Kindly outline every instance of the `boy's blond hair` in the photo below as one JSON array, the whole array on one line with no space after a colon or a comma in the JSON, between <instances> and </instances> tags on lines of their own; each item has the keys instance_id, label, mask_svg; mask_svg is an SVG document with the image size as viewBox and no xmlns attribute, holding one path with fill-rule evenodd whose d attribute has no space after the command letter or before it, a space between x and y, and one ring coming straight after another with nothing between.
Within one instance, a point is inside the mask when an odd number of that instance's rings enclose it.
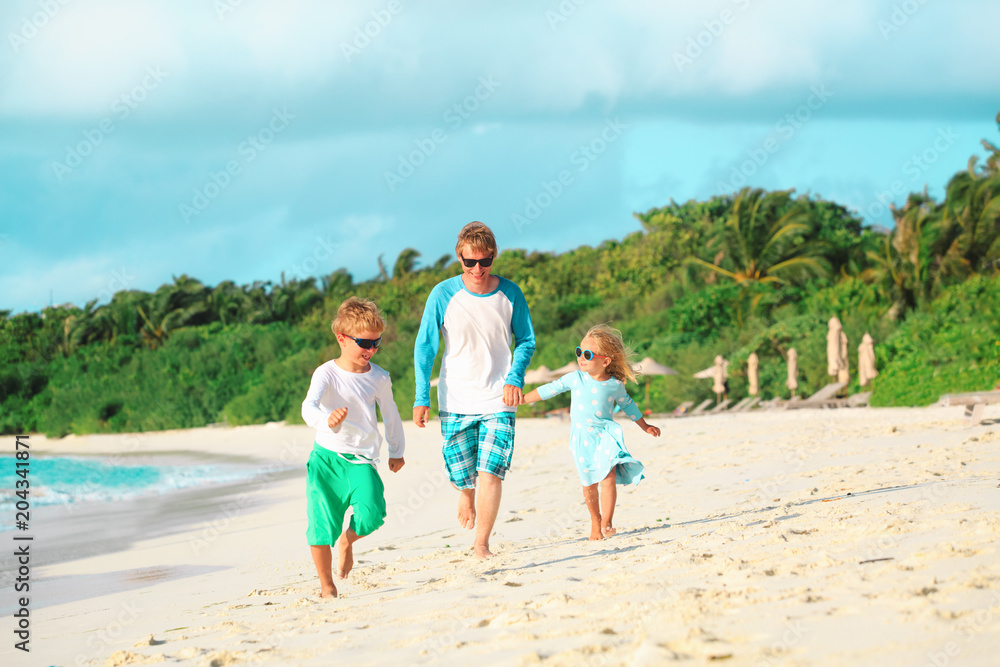
<instances>
[{"instance_id":1,"label":"boy's blond hair","mask_svg":"<svg viewBox=\"0 0 1000 667\"><path fill-rule=\"evenodd\" d=\"M474 221L469 223L463 227L458 236L458 240L456 246L456 252L460 257L464 246L468 245L470 250L485 253L490 253L494 259L497 257L498 251L495 237L491 229L483 223L478 221Z\"/></svg>"},{"instance_id":2,"label":"boy's blond hair","mask_svg":"<svg viewBox=\"0 0 1000 667\"><path fill-rule=\"evenodd\" d=\"M385 322L382 314L374 301L357 297L349 297L339 307L337 313L331 324L331 328L334 334L340 333L354 336L363 331L372 331L381 333L385 328Z\"/></svg>"},{"instance_id":3,"label":"boy's blond hair","mask_svg":"<svg viewBox=\"0 0 1000 667\"><path fill-rule=\"evenodd\" d=\"M624 344L621 332L605 324L600 324L591 328L586 335L597 343L598 348L595 352L608 356L610 361L607 371L611 376L624 383L628 380L636 382L636 372L633 366L634 352Z\"/></svg>"}]
</instances>

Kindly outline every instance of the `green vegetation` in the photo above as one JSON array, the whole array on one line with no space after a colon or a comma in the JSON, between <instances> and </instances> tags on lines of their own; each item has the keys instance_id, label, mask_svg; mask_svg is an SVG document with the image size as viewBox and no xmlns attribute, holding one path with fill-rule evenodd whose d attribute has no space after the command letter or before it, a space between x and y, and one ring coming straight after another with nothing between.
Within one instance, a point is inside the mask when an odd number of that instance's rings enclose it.
<instances>
[{"instance_id":1,"label":"green vegetation","mask_svg":"<svg viewBox=\"0 0 1000 667\"><path fill-rule=\"evenodd\" d=\"M746 395L745 361L751 352L758 352L763 396L785 395L785 357L792 346L799 352L799 394L808 394L826 384L826 323L832 315L839 317L851 342L851 369L857 371L857 346L866 330L874 337L880 374L874 383L874 405L925 405L942 393L992 388L1000 377L1000 151L984 140L988 156L982 165L975 158L949 182L943 203L917 192L894 214L895 228L887 233L867 228L843 206L817 198L750 189L704 202L674 203L636 215L643 229L624 238L559 254L505 250L496 261L494 272L516 281L524 290L539 341L531 366L559 367L573 360L572 350L589 325L611 321L641 356L650 356L681 372L678 376L649 378L649 408L658 411L710 395L710 383L690 377L720 353L729 358L731 394ZM354 294L375 299L389 319L385 342L375 360L393 376L396 401L404 418L409 415L413 391L412 350L424 302L434 284L460 271L450 254L420 268L418 251L407 249L375 279L358 284L342 269L322 279L238 286L228 281L211 288L184 274L153 292L121 291L105 305L47 307L40 313L0 313L0 432L43 432L50 434L140 431L201 426L215 422L245 424L284 419L296 423L312 369L338 353L328 325L341 300ZM562 395L542 406L521 407L525 413L569 404ZM641 400L645 392L631 386L633 396Z\"/></svg>"}]
</instances>

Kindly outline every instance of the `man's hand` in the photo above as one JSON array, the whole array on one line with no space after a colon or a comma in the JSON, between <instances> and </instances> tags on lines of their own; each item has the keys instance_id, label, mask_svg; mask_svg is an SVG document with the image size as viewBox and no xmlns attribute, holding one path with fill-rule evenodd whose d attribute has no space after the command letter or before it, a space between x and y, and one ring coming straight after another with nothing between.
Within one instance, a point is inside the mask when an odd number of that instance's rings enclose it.
<instances>
[{"instance_id":1,"label":"man's hand","mask_svg":"<svg viewBox=\"0 0 1000 667\"><path fill-rule=\"evenodd\" d=\"M336 428L345 420L348 410L346 407L334 410L328 417L328 426L332 429Z\"/></svg>"},{"instance_id":2,"label":"man's hand","mask_svg":"<svg viewBox=\"0 0 1000 667\"><path fill-rule=\"evenodd\" d=\"M429 418L429 412L430 410L428 406L417 406L413 408L413 421L419 428L424 428Z\"/></svg>"},{"instance_id":3,"label":"man's hand","mask_svg":"<svg viewBox=\"0 0 1000 667\"><path fill-rule=\"evenodd\" d=\"M391 472L397 472L405 465L405 461L403 457L398 458L389 458L388 465Z\"/></svg>"},{"instance_id":4,"label":"man's hand","mask_svg":"<svg viewBox=\"0 0 1000 667\"><path fill-rule=\"evenodd\" d=\"M504 385L504 390L503 403L508 406L516 406L521 404L523 396L522 392L522 388L512 385L506 384L508 385Z\"/></svg>"}]
</instances>

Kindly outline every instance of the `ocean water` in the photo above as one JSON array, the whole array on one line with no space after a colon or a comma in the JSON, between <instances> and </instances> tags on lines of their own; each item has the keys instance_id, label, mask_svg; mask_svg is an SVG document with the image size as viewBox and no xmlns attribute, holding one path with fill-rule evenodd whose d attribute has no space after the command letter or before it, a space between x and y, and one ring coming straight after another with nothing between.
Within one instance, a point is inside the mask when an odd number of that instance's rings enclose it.
<instances>
[{"instance_id":1,"label":"ocean water","mask_svg":"<svg viewBox=\"0 0 1000 667\"><path fill-rule=\"evenodd\" d=\"M164 494L190 488L247 481L275 473L274 469L259 465L225 463L197 464L173 463L169 465L152 464L151 457L144 457L147 462L133 462L126 457L33 456L30 460L28 479L30 483L28 498L31 507L104 501L109 502L122 501L144 496ZM14 456L0 456L0 531L12 530L14 526L16 503L21 499L16 494L16 482L20 480Z\"/></svg>"}]
</instances>

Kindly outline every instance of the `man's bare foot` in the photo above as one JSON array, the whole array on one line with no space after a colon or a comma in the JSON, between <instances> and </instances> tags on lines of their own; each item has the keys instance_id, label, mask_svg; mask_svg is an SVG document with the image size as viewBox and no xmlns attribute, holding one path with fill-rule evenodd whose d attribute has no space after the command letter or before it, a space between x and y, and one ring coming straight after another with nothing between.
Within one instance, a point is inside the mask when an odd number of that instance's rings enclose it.
<instances>
[{"instance_id":1,"label":"man's bare foot","mask_svg":"<svg viewBox=\"0 0 1000 667\"><path fill-rule=\"evenodd\" d=\"M336 544L338 552L337 577L340 579L346 579L353 567L353 547L349 540L342 536L338 540Z\"/></svg>"},{"instance_id":2,"label":"man's bare foot","mask_svg":"<svg viewBox=\"0 0 1000 667\"><path fill-rule=\"evenodd\" d=\"M604 536L599 522L592 522L590 538L588 538L592 541L601 540Z\"/></svg>"},{"instance_id":3,"label":"man's bare foot","mask_svg":"<svg viewBox=\"0 0 1000 667\"><path fill-rule=\"evenodd\" d=\"M322 587L321 585L321 598L337 598L338 594L337 590L335 586L331 584L330 588Z\"/></svg>"},{"instance_id":4,"label":"man's bare foot","mask_svg":"<svg viewBox=\"0 0 1000 667\"><path fill-rule=\"evenodd\" d=\"M496 556L490 550L488 545L474 545L474 551L477 559L485 559L490 558Z\"/></svg>"},{"instance_id":5,"label":"man's bare foot","mask_svg":"<svg viewBox=\"0 0 1000 667\"><path fill-rule=\"evenodd\" d=\"M612 526L608 525L609 526L603 526L601 530L604 537L609 537L616 534L617 530Z\"/></svg>"},{"instance_id":6,"label":"man's bare foot","mask_svg":"<svg viewBox=\"0 0 1000 667\"><path fill-rule=\"evenodd\" d=\"M470 530L474 528L476 516L474 490L462 490L459 500L457 516L459 524L463 527Z\"/></svg>"}]
</instances>

